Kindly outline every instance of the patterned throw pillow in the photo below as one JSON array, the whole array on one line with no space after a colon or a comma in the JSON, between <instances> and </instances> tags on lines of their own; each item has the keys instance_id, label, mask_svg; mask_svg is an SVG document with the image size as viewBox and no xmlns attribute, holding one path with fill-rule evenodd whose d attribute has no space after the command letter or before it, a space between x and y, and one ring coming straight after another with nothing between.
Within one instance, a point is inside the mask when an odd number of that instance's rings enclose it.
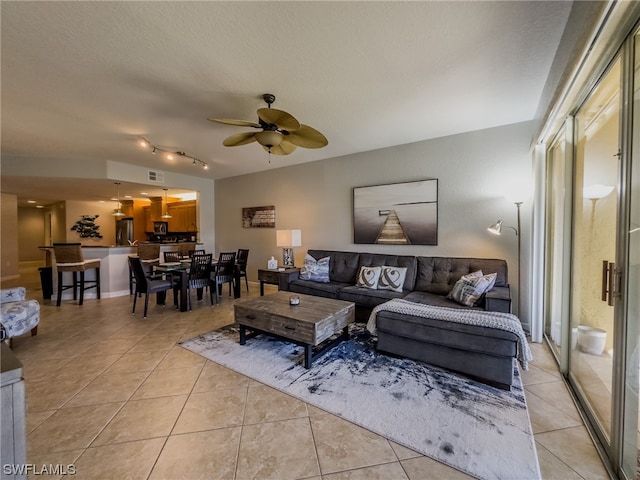
<instances>
[{"instance_id":1,"label":"patterned throw pillow","mask_svg":"<svg viewBox=\"0 0 640 480\"><path fill-rule=\"evenodd\" d=\"M304 261L299 277L301 279L324 283L329 283L329 269L330 257L325 257L318 260L308 254L306 254Z\"/></svg>"},{"instance_id":2,"label":"patterned throw pillow","mask_svg":"<svg viewBox=\"0 0 640 480\"><path fill-rule=\"evenodd\" d=\"M371 289L377 289L380 276L381 272L381 267L373 267L361 266L357 277L356 286L363 287Z\"/></svg>"},{"instance_id":3,"label":"patterned throw pillow","mask_svg":"<svg viewBox=\"0 0 640 480\"><path fill-rule=\"evenodd\" d=\"M447 298L451 299L463 305L471 307L475 305L477 301L481 298L483 294L492 289L495 283L497 275L496 273L486 275L482 275L482 271L478 271L462 276L456 283L447 296Z\"/></svg>"},{"instance_id":4,"label":"patterned throw pillow","mask_svg":"<svg viewBox=\"0 0 640 480\"><path fill-rule=\"evenodd\" d=\"M378 289L386 289L398 292L402 292L407 271L407 267L402 267L382 266L380 277L378 283Z\"/></svg>"}]
</instances>

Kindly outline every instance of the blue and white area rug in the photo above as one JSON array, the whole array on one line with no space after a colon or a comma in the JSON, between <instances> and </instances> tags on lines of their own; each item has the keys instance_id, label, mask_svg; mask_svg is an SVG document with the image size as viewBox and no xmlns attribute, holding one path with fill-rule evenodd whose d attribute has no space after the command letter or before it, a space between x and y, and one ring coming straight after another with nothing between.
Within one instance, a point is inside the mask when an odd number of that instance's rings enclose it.
<instances>
[{"instance_id":1,"label":"blue and white area rug","mask_svg":"<svg viewBox=\"0 0 640 480\"><path fill-rule=\"evenodd\" d=\"M263 335L247 341L246 345L240 346L238 329L230 326L181 342L182 346L213 361L338 416L398 443L480 479L540 479L540 474L533 435L518 369L514 364L515 378L511 393L485 385L436 367L408 360L389 357L375 351L375 342L363 326L356 324L350 329L351 339L340 344L315 361L307 371L302 365L304 348Z\"/></svg>"}]
</instances>

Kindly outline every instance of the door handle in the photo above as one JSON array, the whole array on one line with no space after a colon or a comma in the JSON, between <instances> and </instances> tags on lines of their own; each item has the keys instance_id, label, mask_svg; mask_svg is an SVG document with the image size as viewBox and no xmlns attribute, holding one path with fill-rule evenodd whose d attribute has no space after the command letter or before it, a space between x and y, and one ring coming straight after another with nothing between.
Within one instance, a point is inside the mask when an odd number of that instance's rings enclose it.
<instances>
[{"instance_id":1,"label":"door handle","mask_svg":"<svg viewBox=\"0 0 640 480\"><path fill-rule=\"evenodd\" d=\"M617 296L615 290L615 285L614 278L616 274L615 263L604 260L602 268L602 283L601 300L607 302L608 305L613 306L614 304L614 297Z\"/></svg>"}]
</instances>

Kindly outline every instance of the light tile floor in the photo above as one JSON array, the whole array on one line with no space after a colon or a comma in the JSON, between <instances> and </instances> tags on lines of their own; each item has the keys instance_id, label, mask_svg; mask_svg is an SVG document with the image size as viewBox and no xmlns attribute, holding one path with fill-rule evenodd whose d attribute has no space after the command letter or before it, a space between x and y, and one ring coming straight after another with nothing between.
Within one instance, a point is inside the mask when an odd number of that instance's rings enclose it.
<instances>
[{"instance_id":1,"label":"light tile floor","mask_svg":"<svg viewBox=\"0 0 640 480\"><path fill-rule=\"evenodd\" d=\"M37 337L27 335L14 339L14 352L24 364L27 398L28 463L36 465L75 464L78 479L285 479L405 479L459 479L471 477L339 418L279 392L176 346L176 342L233 322L233 300L225 296L221 304L212 308L207 301L193 304L193 311L184 313L151 304L148 319L142 319L140 304L136 316L131 315L131 296L88 301L81 307L69 300L58 307L42 300L37 269L25 269L20 280L4 283L3 287L19 284L28 287L28 297L41 299L41 321ZM545 345L533 344L534 362L523 376L543 479L607 479L607 475ZM251 285L251 296L257 295L258 285Z\"/></svg>"}]
</instances>

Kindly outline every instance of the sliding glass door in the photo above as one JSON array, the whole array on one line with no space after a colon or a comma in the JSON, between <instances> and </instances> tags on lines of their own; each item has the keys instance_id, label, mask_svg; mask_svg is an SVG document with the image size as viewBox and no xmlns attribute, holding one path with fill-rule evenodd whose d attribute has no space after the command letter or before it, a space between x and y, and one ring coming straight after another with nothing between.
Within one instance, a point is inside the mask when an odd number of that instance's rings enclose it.
<instances>
[{"instance_id":1,"label":"sliding glass door","mask_svg":"<svg viewBox=\"0 0 640 480\"><path fill-rule=\"evenodd\" d=\"M622 469L627 478L640 478L639 464L640 452L638 447L639 427L638 421L639 409L640 327L640 35L636 34L633 43L635 53L631 52L627 55L628 59L629 81L634 85L632 94L627 95L627 104L632 105L632 111L626 116L629 127L623 136L623 143L631 153L629 173L626 177L626 207L628 211L628 220L623 227L625 237L627 272L624 298L626 298L624 315L626 360L623 375L624 382L623 401Z\"/></svg>"},{"instance_id":2,"label":"sliding glass door","mask_svg":"<svg viewBox=\"0 0 640 480\"><path fill-rule=\"evenodd\" d=\"M597 438L619 478L640 479L640 170L640 38L637 31L625 41L617 55L582 99L548 145L546 156L546 221L544 315L545 336L576 398L587 418L590 430Z\"/></svg>"},{"instance_id":3,"label":"sliding glass door","mask_svg":"<svg viewBox=\"0 0 640 480\"><path fill-rule=\"evenodd\" d=\"M616 336L615 312L619 305L614 291L617 253L616 249L619 227L618 208L620 172L619 157L621 94L621 60L617 59L575 115L575 135L576 139L573 194L573 222L570 319L571 327L571 342L569 376L583 401L586 410L606 446L611 446L613 369L618 352L614 347Z\"/></svg>"},{"instance_id":4,"label":"sliding glass door","mask_svg":"<svg viewBox=\"0 0 640 480\"><path fill-rule=\"evenodd\" d=\"M570 268L571 212L571 190L573 155L573 118L569 117L556 135L547 151L547 183L546 241L547 249L545 269L545 300L544 304L545 334L562 372L567 372L568 355L562 355L569 345L568 298L563 292L567 291L570 277L565 274Z\"/></svg>"}]
</instances>

